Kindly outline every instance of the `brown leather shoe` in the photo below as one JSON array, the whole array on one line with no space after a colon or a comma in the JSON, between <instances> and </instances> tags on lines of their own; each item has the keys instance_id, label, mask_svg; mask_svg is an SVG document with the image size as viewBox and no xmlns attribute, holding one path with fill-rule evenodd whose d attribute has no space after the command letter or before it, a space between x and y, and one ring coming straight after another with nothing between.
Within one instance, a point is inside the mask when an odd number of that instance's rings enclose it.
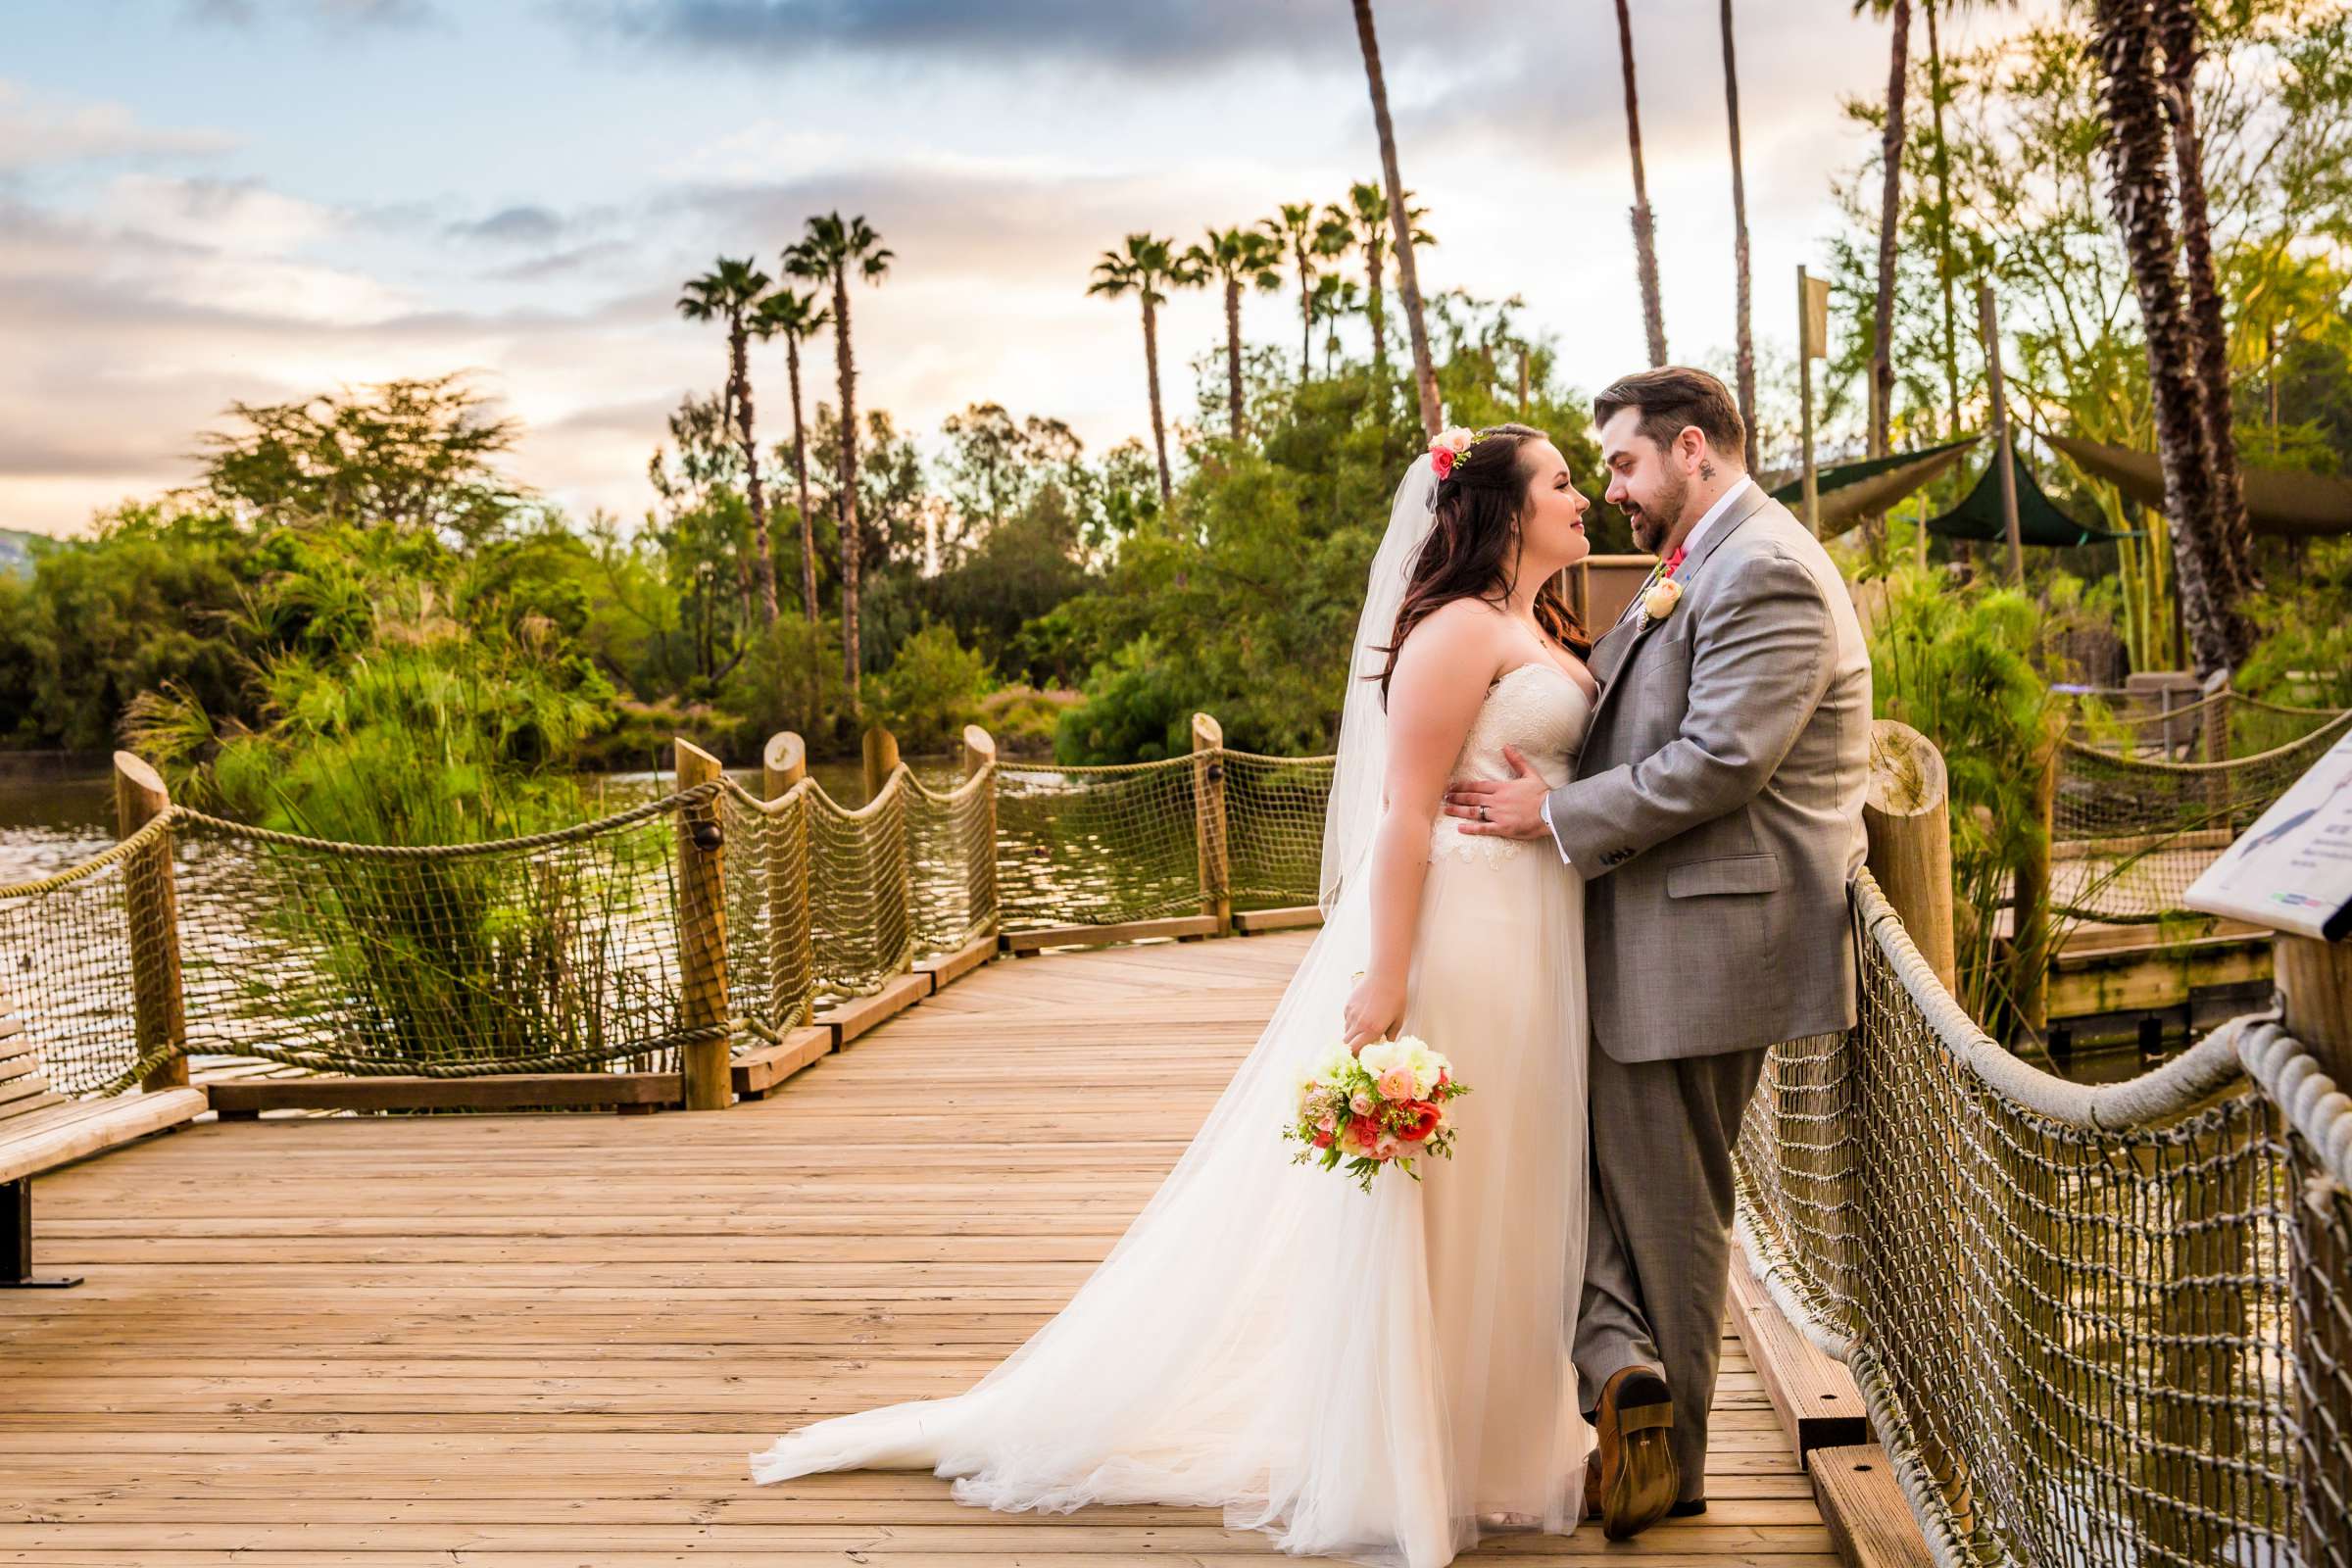
<instances>
[{"instance_id":1,"label":"brown leather shoe","mask_svg":"<svg viewBox=\"0 0 2352 1568\"><path fill-rule=\"evenodd\" d=\"M1675 1504L1680 1489L1679 1467L1672 1450L1670 1435L1673 1423L1671 1395L1661 1376L1645 1366L1624 1368L1605 1383L1597 1405L1597 1490L1604 1537L1612 1541L1629 1540L1664 1517Z\"/></svg>"},{"instance_id":2,"label":"brown leather shoe","mask_svg":"<svg viewBox=\"0 0 2352 1568\"><path fill-rule=\"evenodd\" d=\"M1589 1519L1600 1518L1601 1473L1599 1450L1595 1448L1588 1452L1585 1470L1585 1480L1583 1493L1584 1516Z\"/></svg>"}]
</instances>

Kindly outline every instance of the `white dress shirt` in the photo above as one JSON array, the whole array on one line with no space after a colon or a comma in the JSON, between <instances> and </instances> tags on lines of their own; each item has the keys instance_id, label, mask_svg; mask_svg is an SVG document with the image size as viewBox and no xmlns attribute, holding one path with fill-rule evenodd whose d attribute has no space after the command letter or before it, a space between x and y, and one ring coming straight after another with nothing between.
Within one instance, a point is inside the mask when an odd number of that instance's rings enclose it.
<instances>
[{"instance_id":1,"label":"white dress shirt","mask_svg":"<svg viewBox=\"0 0 2352 1568\"><path fill-rule=\"evenodd\" d=\"M1743 473L1737 482L1728 488L1690 530L1680 546L1687 560L1696 553L1698 545L1709 529L1755 481ZM1573 863L1564 848L1558 845L1557 831L1553 824L1548 792L1540 804L1540 815L1546 830L1552 833L1563 862L1573 868Z\"/></svg>"}]
</instances>

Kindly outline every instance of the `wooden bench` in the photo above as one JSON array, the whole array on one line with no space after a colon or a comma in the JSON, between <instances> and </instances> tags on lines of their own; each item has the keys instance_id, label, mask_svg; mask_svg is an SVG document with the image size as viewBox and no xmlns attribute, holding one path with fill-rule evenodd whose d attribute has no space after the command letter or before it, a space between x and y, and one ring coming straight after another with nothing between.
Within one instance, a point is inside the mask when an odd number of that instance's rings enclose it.
<instances>
[{"instance_id":1,"label":"wooden bench","mask_svg":"<svg viewBox=\"0 0 2352 1568\"><path fill-rule=\"evenodd\" d=\"M33 1276L31 1260L31 1178L72 1161L191 1120L208 1107L205 1091L189 1088L126 1094L111 1100L77 1100L57 1092L42 1071L23 1023L0 1004L0 1289L77 1286L79 1278Z\"/></svg>"}]
</instances>

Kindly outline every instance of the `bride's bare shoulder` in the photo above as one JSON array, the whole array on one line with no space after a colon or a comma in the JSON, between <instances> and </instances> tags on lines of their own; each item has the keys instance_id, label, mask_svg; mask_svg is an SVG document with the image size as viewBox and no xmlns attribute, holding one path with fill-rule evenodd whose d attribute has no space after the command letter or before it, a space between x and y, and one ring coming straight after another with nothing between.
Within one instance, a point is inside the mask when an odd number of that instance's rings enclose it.
<instances>
[{"instance_id":1,"label":"bride's bare shoulder","mask_svg":"<svg viewBox=\"0 0 2352 1568\"><path fill-rule=\"evenodd\" d=\"M1476 682L1482 689L1502 665L1510 646L1508 618L1492 607L1472 598L1458 598L1439 607L1410 629L1396 655L1399 674L1409 669L1424 676L1442 673L1446 677Z\"/></svg>"}]
</instances>

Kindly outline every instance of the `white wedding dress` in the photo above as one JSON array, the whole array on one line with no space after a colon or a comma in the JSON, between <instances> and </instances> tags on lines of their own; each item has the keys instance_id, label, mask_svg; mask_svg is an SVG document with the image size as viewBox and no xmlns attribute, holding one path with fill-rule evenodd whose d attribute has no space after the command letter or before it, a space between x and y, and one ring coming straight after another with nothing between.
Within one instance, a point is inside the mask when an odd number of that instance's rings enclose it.
<instances>
[{"instance_id":1,"label":"white wedding dress","mask_svg":"<svg viewBox=\"0 0 2352 1568\"><path fill-rule=\"evenodd\" d=\"M1384 1171L1368 1196L1344 1175L1292 1162L1298 1146L1281 1140L1305 1064L1341 1037L1343 1005L1369 952L1367 880L1348 875L1262 1036L1163 1185L1067 1306L967 1393L816 1422L752 1458L760 1483L843 1468L924 1468L954 1479L957 1500L1010 1511L1125 1503L1221 1506L1231 1527L1267 1530L1282 1549L1399 1568L1437 1568L1478 1541L1482 1516L1518 1515L1564 1534L1580 1519L1586 1437L1571 1361L1587 1228L1586 1001L1581 884L1547 845L1465 835L1446 817L1434 830L1402 1028L1450 1056L1470 1093L1448 1106L1459 1133L1452 1160L1419 1160L1423 1182ZM1555 785L1566 779L1591 712L1582 685L1543 660L1508 670L1490 690L1453 771L1455 778L1508 778L1507 743ZM1391 527L1364 619L1375 632L1395 621L1380 579L1425 531ZM1341 826L1351 766L1345 738L1333 820ZM1369 834L1332 834L1352 866Z\"/></svg>"}]
</instances>

